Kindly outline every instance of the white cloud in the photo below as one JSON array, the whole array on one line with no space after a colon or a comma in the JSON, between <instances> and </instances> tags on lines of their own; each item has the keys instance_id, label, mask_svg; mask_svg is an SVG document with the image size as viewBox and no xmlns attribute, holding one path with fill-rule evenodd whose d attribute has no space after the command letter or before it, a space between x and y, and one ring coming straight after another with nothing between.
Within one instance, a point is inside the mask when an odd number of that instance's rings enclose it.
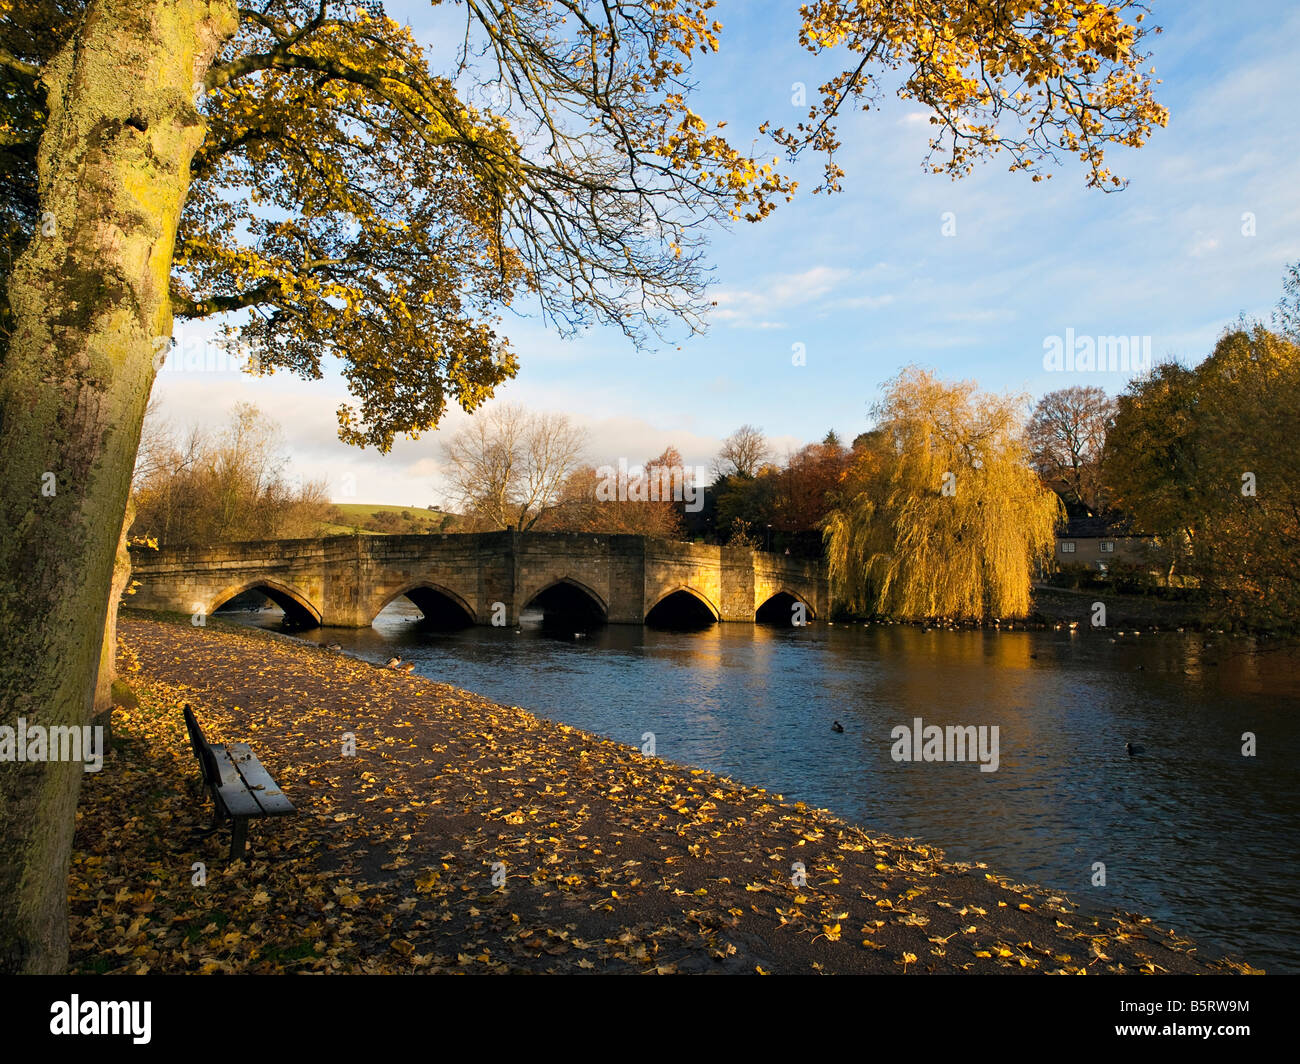
<instances>
[{"instance_id":1,"label":"white cloud","mask_svg":"<svg viewBox=\"0 0 1300 1064\"><path fill-rule=\"evenodd\" d=\"M785 328L784 323L778 323L762 317L775 309L801 307L826 301L828 297L854 284L866 284L869 271L827 266L817 266L801 272L768 276L753 288L720 290L713 296L717 307L712 316L734 327L761 328ZM887 304L894 297L887 295L864 295L836 299L832 305L842 307L879 307Z\"/></svg>"}]
</instances>

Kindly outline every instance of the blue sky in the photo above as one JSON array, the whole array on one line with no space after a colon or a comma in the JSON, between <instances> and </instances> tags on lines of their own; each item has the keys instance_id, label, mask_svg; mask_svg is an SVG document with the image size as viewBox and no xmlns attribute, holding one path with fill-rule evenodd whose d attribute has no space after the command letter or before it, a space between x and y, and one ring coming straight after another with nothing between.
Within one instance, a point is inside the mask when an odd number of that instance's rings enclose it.
<instances>
[{"instance_id":1,"label":"blue sky","mask_svg":"<svg viewBox=\"0 0 1300 1064\"><path fill-rule=\"evenodd\" d=\"M1170 120L1141 151L1114 150L1108 160L1130 187L1113 195L1087 190L1081 169L1067 159L1050 181L1034 184L996 160L960 181L922 172L929 127L917 107L895 100L842 122L844 192L813 197L817 161L794 168L803 188L764 223L717 231L711 243L712 297L719 302L708 333L639 353L618 333L598 329L565 341L536 320L507 312L503 325L520 356L521 372L499 395L538 410L564 411L589 429L593 462L643 461L673 442L691 464L706 465L723 437L742 422L762 426L781 452L821 437L832 427L847 439L868 427L881 384L910 362L996 390L1041 394L1073 383L1094 383L1118 393L1128 375L1050 373L1043 370L1044 341L1050 336L1150 336L1153 355L1197 362L1238 314L1267 316L1279 297L1285 264L1300 260L1300 124L1296 120L1295 40L1300 37L1300 9L1287 2L1154 1L1152 20L1165 29L1150 45ZM218 423L237 400L254 401L282 421L294 474L329 480L336 496L349 476L361 501L422 505L442 500L439 434L398 443L388 457L338 443L334 410L347 393L337 374L318 382L191 372L172 366L154 388L164 415L177 424ZM722 51L699 62L696 110L711 120L726 119L733 143L744 147L762 120L793 124L792 85L803 81L812 95L831 68L796 46L797 2L721 0ZM420 40L440 51L446 23L425 2L387 0L390 16L411 22ZM943 236L945 211L955 216L955 235ZM805 345L806 365L791 361L795 344ZM444 433L466 422L459 410L445 423ZM1253 215L1254 236L1243 234L1245 214Z\"/></svg>"}]
</instances>

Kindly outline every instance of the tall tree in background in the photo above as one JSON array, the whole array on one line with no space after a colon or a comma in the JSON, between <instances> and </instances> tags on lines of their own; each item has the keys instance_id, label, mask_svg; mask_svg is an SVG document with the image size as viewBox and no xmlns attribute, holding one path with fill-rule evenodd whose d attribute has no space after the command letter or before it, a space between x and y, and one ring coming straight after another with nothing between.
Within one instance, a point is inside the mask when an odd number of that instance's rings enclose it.
<instances>
[{"instance_id":1,"label":"tall tree in background","mask_svg":"<svg viewBox=\"0 0 1300 1064\"><path fill-rule=\"evenodd\" d=\"M1300 346L1256 323L1226 330L1210 356L1192 370L1175 363L1160 364L1150 376L1133 382L1122 396L1107 447L1106 476L1118 506L1131 513L1139 527L1164 539L1171 571L1179 562L1198 582L1227 621L1263 627L1300 624L1300 463L1293 443L1300 420Z\"/></svg>"},{"instance_id":2,"label":"tall tree in background","mask_svg":"<svg viewBox=\"0 0 1300 1064\"><path fill-rule=\"evenodd\" d=\"M1101 462L1108 427L1116 406L1102 388L1094 386L1072 386L1046 394L1038 401L1026 431L1031 463L1050 487L1063 497L1068 508L1082 512L1080 516L1099 514L1105 507Z\"/></svg>"},{"instance_id":3,"label":"tall tree in background","mask_svg":"<svg viewBox=\"0 0 1300 1064\"><path fill-rule=\"evenodd\" d=\"M538 530L641 535L663 538L679 538L683 532L683 502L676 499L678 492L685 497L687 485L693 486L694 473L686 468L676 447L670 447L639 469L630 469L620 485L617 466L582 466L570 475L561 490L555 506L545 513L537 525Z\"/></svg>"},{"instance_id":4,"label":"tall tree in background","mask_svg":"<svg viewBox=\"0 0 1300 1064\"><path fill-rule=\"evenodd\" d=\"M0 524L9 532L0 543L0 702L4 719L73 726L89 719L118 543L145 406L174 318L244 311L261 367L319 377L323 354L338 355L356 401L338 411L342 438L387 449L396 435L431 429L452 400L474 410L516 367L496 329L494 309L526 289L561 328L609 322L636 336L697 317L704 307L699 253L710 220L762 218L794 186L732 146L689 106L691 59L718 46L708 0L608 5L594 0L476 0L464 3L466 51L456 68L438 75L405 29L366 7L302 0L0 0L0 202L4 299L0 304ZM954 19L947 5L816 3L803 10L803 42L814 51L848 49L849 67L829 81L808 126L775 136L793 153L806 146L828 154L827 185L836 184L834 116L846 100L869 103L882 86L873 68L897 73L900 92L936 113L953 173L1003 148L1021 170L1065 152L1085 157L1090 184L1105 185L1104 147L1140 143L1164 114L1152 101L1132 3L979 0ZM0 971L58 971L66 959L66 875L80 772L77 766L22 763L0 778ZM504 101L492 109L471 102L482 85L502 85Z\"/></svg>"},{"instance_id":5,"label":"tall tree in background","mask_svg":"<svg viewBox=\"0 0 1300 1064\"><path fill-rule=\"evenodd\" d=\"M559 498L562 488L581 460L586 443L585 433L562 414L532 414L516 404L499 404L479 414L445 442L443 450L448 464L448 479L462 513L481 529L528 531Z\"/></svg>"},{"instance_id":6,"label":"tall tree in background","mask_svg":"<svg viewBox=\"0 0 1300 1064\"><path fill-rule=\"evenodd\" d=\"M712 470L715 478L745 477L750 478L756 476L765 463L771 458L772 452L770 445L760 428L747 424L739 427L725 439L713 463Z\"/></svg>"},{"instance_id":7,"label":"tall tree in background","mask_svg":"<svg viewBox=\"0 0 1300 1064\"><path fill-rule=\"evenodd\" d=\"M1273 322L1278 331L1295 343L1300 343L1300 261L1287 265L1284 279L1283 294L1278 303L1273 314Z\"/></svg>"},{"instance_id":8,"label":"tall tree in background","mask_svg":"<svg viewBox=\"0 0 1300 1064\"><path fill-rule=\"evenodd\" d=\"M881 431L862 452L853 474L855 493L828 518L826 535L830 576L837 597L850 607L903 618L1021 616L1028 612L1034 565L1050 557L1062 505L1029 468L1016 399L978 392L972 382L948 384L923 371L909 367L887 386L885 397L875 409Z\"/></svg>"},{"instance_id":9,"label":"tall tree in background","mask_svg":"<svg viewBox=\"0 0 1300 1064\"><path fill-rule=\"evenodd\" d=\"M779 474L772 524L777 531L789 534L817 532L819 538L825 520L838 501L838 496L848 472L851 456L832 430L821 442L809 444L790 456Z\"/></svg>"},{"instance_id":10,"label":"tall tree in background","mask_svg":"<svg viewBox=\"0 0 1300 1064\"><path fill-rule=\"evenodd\" d=\"M1102 464L1106 490L1117 509L1129 515L1137 531L1158 537L1167 569L1166 578L1173 576L1196 534L1196 487L1204 446L1196 417L1195 373L1175 361L1157 363L1148 375L1134 382L1116 399L1116 413L1107 437Z\"/></svg>"},{"instance_id":11,"label":"tall tree in background","mask_svg":"<svg viewBox=\"0 0 1300 1064\"><path fill-rule=\"evenodd\" d=\"M236 405L226 426L214 435L195 429L178 434L165 425L149 425L142 439L143 462L138 463L134 490L135 514L131 535L151 538L161 545L204 544L215 542L311 537L330 510L325 482L295 484L282 474L286 460L281 427L251 403Z\"/></svg>"}]
</instances>

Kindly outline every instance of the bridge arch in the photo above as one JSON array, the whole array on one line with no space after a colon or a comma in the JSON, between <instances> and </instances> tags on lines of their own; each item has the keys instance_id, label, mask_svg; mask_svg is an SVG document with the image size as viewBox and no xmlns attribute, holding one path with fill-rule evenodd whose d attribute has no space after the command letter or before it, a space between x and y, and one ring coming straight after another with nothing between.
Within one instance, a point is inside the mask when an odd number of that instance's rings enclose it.
<instances>
[{"instance_id":1,"label":"bridge arch","mask_svg":"<svg viewBox=\"0 0 1300 1064\"><path fill-rule=\"evenodd\" d=\"M289 585L276 580L265 578L254 578L235 585L231 585L210 598L205 613L214 614L220 607L239 595L254 590L262 592L284 611L286 622L296 627L319 627L322 620L322 613L303 593Z\"/></svg>"},{"instance_id":2,"label":"bridge arch","mask_svg":"<svg viewBox=\"0 0 1300 1064\"><path fill-rule=\"evenodd\" d=\"M721 611L709 597L697 589L685 584L664 592L645 613L645 624L673 627L703 627L721 620Z\"/></svg>"},{"instance_id":3,"label":"bridge arch","mask_svg":"<svg viewBox=\"0 0 1300 1064\"><path fill-rule=\"evenodd\" d=\"M796 603L804 605L804 621L813 621L816 617L815 607L802 595L784 586L772 593L755 609L754 622L782 625L788 627L793 625L793 607Z\"/></svg>"},{"instance_id":4,"label":"bridge arch","mask_svg":"<svg viewBox=\"0 0 1300 1064\"><path fill-rule=\"evenodd\" d=\"M583 582L567 575L551 581L536 591L521 599L520 612L532 609L541 609L546 622L566 623L573 621L597 625L605 625L608 615L608 605L603 596Z\"/></svg>"},{"instance_id":5,"label":"bridge arch","mask_svg":"<svg viewBox=\"0 0 1300 1064\"><path fill-rule=\"evenodd\" d=\"M404 595L424 614L422 623L439 628L461 628L473 625L477 619L474 609L462 596L450 588L430 581L414 581L371 604L370 616L372 624L388 605Z\"/></svg>"}]
</instances>

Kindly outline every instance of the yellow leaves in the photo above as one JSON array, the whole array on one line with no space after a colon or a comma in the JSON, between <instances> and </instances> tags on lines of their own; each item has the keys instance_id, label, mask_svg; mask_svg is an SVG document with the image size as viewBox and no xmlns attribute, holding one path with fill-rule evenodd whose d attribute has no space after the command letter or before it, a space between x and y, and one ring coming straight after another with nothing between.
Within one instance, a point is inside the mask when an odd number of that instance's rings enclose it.
<instances>
[{"instance_id":1,"label":"yellow leaves","mask_svg":"<svg viewBox=\"0 0 1300 1064\"><path fill-rule=\"evenodd\" d=\"M1003 887L945 863L940 853L913 843L873 837L815 810L799 813L770 794L666 765L627 772L628 750L438 687L417 685L406 702L345 693L351 726L382 739L383 759L297 768L294 755L314 746L313 722L337 711L302 690L297 651L208 632L196 636L183 660L202 668L212 653L223 682L242 685L224 704L263 704L243 692L262 682L284 696L266 722L261 711L231 720L210 709L214 731L243 732L256 720L258 740L292 767L283 781L310 814L260 832L249 862L228 876L209 865L209 887L201 892L176 882L174 854L193 851L186 834L202 813L174 769L187 743L183 729L159 727L158 653L145 652L140 711L121 716L131 788L154 793L177 820L155 839L107 828L121 817L106 774L85 797L77 843L69 885L75 919L74 963L82 969L107 962L115 970L274 972L514 971L673 971L663 957L735 957L730 935L762 942L770 964L745 968L790 970L779 947L796 934L826 971L840 969L842 942L853 942L851 963L898 970L959 970L964 966L1031 971L1043 962L1073 968L1066 924L1038 947L1006 938L995 909L999 896L1028 898L1025 887ZM333 814L360 808L363 771L396 792L359 821L334 822ZM726 800L729 815L706 827L669 809L683 799L692 807ZM1138 967L1124 952L1137 928L1128 924L1108 937L1089 934L1130 971ZM530 889L507 895L491 889L489 869L498 858ZM810 884L796 889L787 876L794 842L804 841ZM436 771L411 785L402 763L424 761L433 749ZM885 874L898 884L893 899L879 899L869 888ZM155 843L168 863L165 877L149 878L159 859L143 857ZM575 917L602 932L580 941ZM526 824L507 827L503 815L527 811ZM661 928L640 921L666 904ZM961 931L933 930L939 920L961 921ZM260 860L266 846L294 860ZM282 707L311 704L290 722ZM128 620L127 639L147 628ZM978 928L958 913L983 916ZM368 667L356 683L374 682Z\"/></svg>"}]
</instances>

